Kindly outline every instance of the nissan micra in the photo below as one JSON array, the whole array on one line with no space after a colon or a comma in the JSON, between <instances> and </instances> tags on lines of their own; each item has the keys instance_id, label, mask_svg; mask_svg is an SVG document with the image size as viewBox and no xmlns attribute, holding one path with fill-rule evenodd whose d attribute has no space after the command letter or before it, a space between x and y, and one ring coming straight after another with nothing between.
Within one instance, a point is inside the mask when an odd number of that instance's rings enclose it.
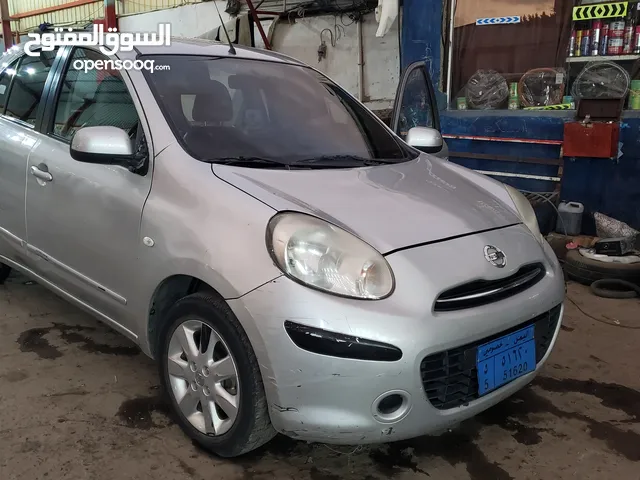
<instances>
[{"instance_id":1,"label":"nissan micra","mask_svg":"<svg viewBox=\"0 0 640 480\"><path fill-rule=\"evenodd\" d=\"M432 100L433 89L422 65L412 66L401 81L390 127L319 71L276 53L207 42L174 39L171 46L138 48L113 58L154 62L155 70L115 70L95 47L60 47L31 57L18 48L4 56L0 81L0 256L3 278L13 267L100 319L138 344L158 364L159 375L178 424L195 442L224 457L239 456L267 442L278 432L296 439L334 444L362 444L394 441L441 431L492 406L530 383L548 356L557 337L563 312L564 286L560 264L540 233L532 206L519 191L446 160ZM81 68L89 60L102 69Z\"/></svg>"}]
</instances>

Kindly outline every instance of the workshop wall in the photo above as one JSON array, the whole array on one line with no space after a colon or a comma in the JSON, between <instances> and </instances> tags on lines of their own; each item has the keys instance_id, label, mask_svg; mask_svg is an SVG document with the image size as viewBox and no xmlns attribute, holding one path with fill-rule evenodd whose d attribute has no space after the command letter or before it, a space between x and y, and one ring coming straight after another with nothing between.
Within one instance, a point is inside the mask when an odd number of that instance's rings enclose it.
<instances>
[{"instance_id":1,"label":"workshop wall","mask_svg":"<svg viewBox=\"0 0 640 480\"><path fill-rule=\"evenodd\" d=\"M315 67L330 77L357 98L359 94L358 37L357 24L345 16L326 15L301 18L290 21L280 20L273 30L272 45L274 50L289 55ZM364 88L363 100L374 112L392 108L398 82L400 66L399 56L400 40L397 20L385 37L376 37L377 24L374 13L364 15L363 30ZM213 1L146 13L124 16L119 19L120 31L133 32L156 31L159 23L171 22L173 36L204 37L219 27L220 23ZM224 10L227 0L219 0L217 4L225 22L231 18ZM326 44L326 56L318 62L318 48L321 43L321 38ZM254 35L257 48L264 45L256 28ZM267 32L272 22L263 22L263 27Z\"/></svg>"},{"instance_id":2,"label":"workshop wall","mask_svg":"<svg viewBox=\"0 0 640 480\"><path fill-rule=\"evenodd\" d=\"M640 115L636 112L626 112L621 125L620 156L615 160L591 158L564 158L561 187L561 199L582 202L585 206L584 233L595 234L595 227L590 213L598 211L625 222L636 228L640 228ZM563 140L564 122L574 118L575 111L536 113L500 111L464 111L447 110L445 105L441 104L441 127L445 135L470 135L507 138ZM442 44L443 31L442 23L447 14L442 0L405 0L402 14L404 19L401 38L402 68L416 61L426 61L435 86L446 76L446 56ZM525 144L446 139L451 152L461 154L465 152L500 156L559 159L561 147ZM557 176L557 167L493 160L451 157L451 161L474 169L548 176ZM555 183L546 181L495 176L499 180L524 190L543 192L554 191Z\"/></svg>"},{"instance_id":3,"label":"workshop wall","mask_svg":"<svg viewBox=\"0 0 640 480\"><path fill-rule=\"evenodd\" d=\"M275 50L296 58L318 69L330 77L357 98L359 92L358 41L357 24L344 17L344 22L332 15L297 19L292 25L283 20L276 26L273 39L273 45ZM371 110L391 109L399 80L399 37L397 21L385 36L380 38L374 36L378 27L373 13L365 15L362 29L364 60L364 90L363 100ZM317 51L321 42L320 33L327 47L326 57L318 61ZM334 38L335 46L331 46L331 34Z\"/></svg>"}]
</instances>

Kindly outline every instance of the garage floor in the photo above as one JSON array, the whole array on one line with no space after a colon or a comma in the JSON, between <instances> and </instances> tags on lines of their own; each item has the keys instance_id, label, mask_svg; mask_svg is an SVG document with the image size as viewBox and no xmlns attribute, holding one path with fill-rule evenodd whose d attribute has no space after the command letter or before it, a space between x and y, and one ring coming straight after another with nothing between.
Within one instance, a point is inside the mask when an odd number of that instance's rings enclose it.
<instances>
[{"instance_id":1,"label":"garage floor","mask_svg":"<svg viewBox=\"0 0 640 480\"><path fill-rule=\"evenodd\" d=\"M123 338L35 284L17 276L0 289L0 479L94 479L98 480L189 479L243 480L293 479L334 480L417 479L421 478L490 480L517 479L640 479L640 300L599 300L580 285L570 285L569 297L586 312L613 326L594 321L568 301L565 319L556 349L533 386L439 439L427 437L378 447L350 448L303 444L279 436L266 448L234 462L222 461L196 449L167 416L160 394L154 364Z\"/></svg>"}]
</instances>

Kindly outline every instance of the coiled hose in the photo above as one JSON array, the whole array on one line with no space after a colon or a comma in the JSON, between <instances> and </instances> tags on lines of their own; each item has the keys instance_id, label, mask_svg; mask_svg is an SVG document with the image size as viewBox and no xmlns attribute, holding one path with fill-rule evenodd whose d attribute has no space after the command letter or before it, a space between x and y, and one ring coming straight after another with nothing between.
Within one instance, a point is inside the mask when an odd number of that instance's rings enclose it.
<instances>
[{"instance_id":1,"label":"coiled hose","mask_svg":"<svg viewBox=\"0 0 640 480\"><path fill-rule=\"evenodd\" d=\"M635 298L636 296L640 297L640 286L639 286L627 281L618 279L601 279L592 283L590 287L592 292L597 296L605 298L622 299Z\"/></svg>"}]
</instances>

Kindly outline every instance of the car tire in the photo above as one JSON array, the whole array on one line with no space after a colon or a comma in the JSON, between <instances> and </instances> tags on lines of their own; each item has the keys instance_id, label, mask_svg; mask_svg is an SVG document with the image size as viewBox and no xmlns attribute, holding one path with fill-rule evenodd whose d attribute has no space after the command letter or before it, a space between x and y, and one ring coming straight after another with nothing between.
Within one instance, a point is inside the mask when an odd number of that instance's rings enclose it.
<instances>
[{"instance_id":1,"label":"car tire","mask_svg":"<svg viewBox=\"0 0 640 480\"><path fill-rule=\"evenodd\" d=\"M259 365L248 338L232 311L223 299L208 293L196 293L180 299L168 311L161 333L158 360L160 378L178 424L187 435L203 448L221 457L236 457L262 446L276 435L271 423ZM224 353L216 353L219 359L209 363L197 354L193 362L187 360L187 349L193 350L194 344L198 353L209 345L209 339L203 347L203 337L213 338L217 334L216 349ZM223 378L214 366L228 360L226 354L231 358L235 377L214 384L215 379ZM232 403L238 404L232 426L228 426L230 416L220 405L230 410ZM223 387L227 393L232 392L234 380L236 393L230 397L216 393ZM205 399L209 406L213 405L209 420L204 414ZM190 406L197 401L188 394L200 398L195 409ZM211 371L207 370L196 365L211 365ZM183 348L185 337L189 343L188 349ZM181 377L199 375L184 381ZM179 375L169 375L170 368ZM199 333L195 325L203 325ZM181 399L180 405L177 398L185 392ZM228 402L225 398L234 398L233 402ZM185 411L194 413L186 415Z\"/></svg>"},{"instance_id":2,"label":"car tire","mask_svg":"<svg viewBox=\"0 0 640 480\"><path fill-rule=\"evenodd\" d=\"M9 276L11 272L11 268L9 266L0 263L0 285L4 283Z\"/></svg>"},{"instance_id":3,"label":"car tire","mask_svg":"<svg viewBox=\"0 0 640 480\"><path fill-rule=\"evenodd\" d=\"M623 264L623 263L604 262L588 258L582 255L576 250L569 250L566 255L564 267L568 277L573 280L586 285L590 285L597 280L608 279L614 279L623 280L640 285L640 263Z\"/></svg>"}]
</instances>

